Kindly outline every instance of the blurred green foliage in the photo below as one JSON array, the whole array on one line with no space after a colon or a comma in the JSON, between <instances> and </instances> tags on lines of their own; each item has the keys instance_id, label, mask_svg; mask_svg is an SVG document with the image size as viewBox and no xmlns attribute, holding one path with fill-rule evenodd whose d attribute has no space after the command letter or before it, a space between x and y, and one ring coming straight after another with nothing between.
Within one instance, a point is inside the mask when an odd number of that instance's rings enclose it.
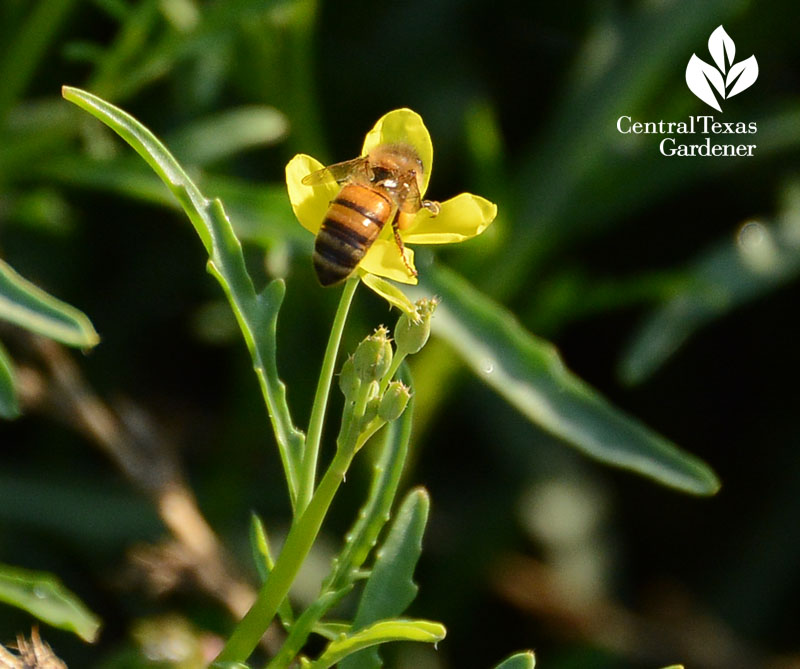
<instances>
[{"instance_id":1,"label":"blurred green foliage","mask_svg":"<svg viewBox=\"0 0 800 669\"><path fill-rule=\"evenodd\" d=\"M389 662L396 667L490 667L516 648L535 647L538 666L649 667L680 661L695 667L765 666L779 656L796 652L798 564L796 414L797 176L800 104L793 2L555 3L410 2L399 4L170 0L4 1L0 8L0 253L22 276L89 315L103 343L76 363L92 388L133 425L155 424L168 439L208 519L245 569L249 511L255 508L269 527L286 522L288 507L278 460L245 351L204 267L203 250L156 176L102 127L59 99L61 84L75 84L123 106L163 138L207 194L221 197L246 247L248 266L264 279L285 276L289 286L280 319L281 371L304 424L338 294L317 288L309 267L310 237L293 221L282 181L285 162L300 150L330 161L354 157L366 129L386 110L407 105L423 115L437 148L430 197L470 190L498 202L502 217L479 239L418 258L422 276L435 282L444 263L514 314L522 327L555 343L568 367L631 415L715 466L725 486L713 501L688 498L579 458L468 373L441 333L412 364L417 389L412 482L426 484L433 502L412 613L444 621L449 634L438 650L397 647ZM231 622L218 603L190 588L155 599L128 578L126 551L165 534L146 496L139 495L77 425L38 395L34 381L48 370L24 334L1 326L0 376L12 360L22 396L23 419L0 425L0 559L56 574L106 622L98 647L85 647L54 630L43 635L72 666L140 666L128 658L136 621L178 611L197 628L226 634ZM743 55L756 54L761 70L755 87L729 101L724 120L758 121L754 159L677 159L660 156L653 144L616 133L619 114L652 121L707 113L682 80L685 64L722 23ZM382 320L394 317L364 291L347 328L345 351ZM349 477L329 532L338 537L362 499ZM2 607L2 642L30 625L24 614ZM627 626L625 640L596 622L609 616ZM700 648L688 631L712 619Z\"/></svg>"}]
</instances>

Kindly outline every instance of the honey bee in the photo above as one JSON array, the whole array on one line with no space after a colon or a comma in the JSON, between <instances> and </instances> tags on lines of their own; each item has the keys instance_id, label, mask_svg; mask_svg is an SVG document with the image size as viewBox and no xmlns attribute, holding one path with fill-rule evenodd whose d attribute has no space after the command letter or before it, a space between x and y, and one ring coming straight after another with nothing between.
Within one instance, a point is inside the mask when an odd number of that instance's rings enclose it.
<instances>
[{"instance_id":1,"label":"honey bee","mask_svg":"<svg viewBox=\"0 0 800 669\"><path fill-rule=\"evenodd\" d=\"M328 166L306 176L301 182L307 186L335 181L343 186L331 202L315 241L313 263L319 282L325 287L345 280L355 269L387 223L391 221L395 241L410 275L416 277L416 272L405 259L403 243L399 233L409 225L418 211L423 207L434 215L438 214L440 207L438 202L422 200L420 194L423 183L423 164L414 148L405 143L378 144L365 156Z\"/></svg>"}]
</instances>

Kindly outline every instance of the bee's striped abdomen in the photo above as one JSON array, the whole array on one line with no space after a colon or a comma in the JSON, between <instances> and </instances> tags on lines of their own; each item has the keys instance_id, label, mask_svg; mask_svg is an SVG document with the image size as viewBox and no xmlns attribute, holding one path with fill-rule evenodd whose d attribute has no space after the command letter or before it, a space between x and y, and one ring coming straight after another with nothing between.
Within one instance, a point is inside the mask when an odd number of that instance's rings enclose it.
<instances>
[{"instance_id":1,"label":"bee's striped abdomen","mask_svg":"<svg viewBox=\"0 0 800 669\"><path fill-rule=\"evenodd\" d=\"M324 286L332 285L348 277L362 259L393 213L393 205L388 196L378 190L361 184L352 183L344 186L338 195L332 202L316 238L313 262L320 283Z\"/></svg>"}]
</instances>

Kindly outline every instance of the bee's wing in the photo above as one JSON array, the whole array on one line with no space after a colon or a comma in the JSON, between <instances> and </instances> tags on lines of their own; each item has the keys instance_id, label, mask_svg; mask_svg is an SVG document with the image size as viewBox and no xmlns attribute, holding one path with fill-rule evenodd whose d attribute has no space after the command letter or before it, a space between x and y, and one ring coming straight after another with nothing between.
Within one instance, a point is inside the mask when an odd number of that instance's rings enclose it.
<instances>
[{"instance_id":1,"label":"bee's wing","mask_svg":"<svg viewBox=\"0 0 800 669\"><path fill-rule=\"evenodd\" d=\"M367 164L367 157L360 157L355 159L334 164L323 168L307 175L301 180L304 185L316 185L333 181L340 183L344 182L355 176L366 174Z\"/></svg>"}]
</instances>

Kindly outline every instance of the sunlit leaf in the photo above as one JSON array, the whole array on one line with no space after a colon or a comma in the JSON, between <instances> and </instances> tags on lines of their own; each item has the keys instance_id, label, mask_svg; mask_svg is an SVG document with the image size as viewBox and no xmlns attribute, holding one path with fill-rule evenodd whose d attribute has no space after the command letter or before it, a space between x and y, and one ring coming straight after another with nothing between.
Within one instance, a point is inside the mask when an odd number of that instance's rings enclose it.
<instances>
[{"instance_id":1,"label":"sunlit leaf","mask_svg":"<svg viewBox=\"0 0 800 669\"><path fill-rule=\"evenodd\" d=\"M525 652L517 653L508 658L496 666L495 669L534 669L535 665L535 657L533 651L527 651Z\"/></svg>"},{"instance_id":2,"label":"sunlit leaf","mask_svg":"<svg viewBox=\"0 0 800 669\"><path fill-rule=\"evenodd\" d=\"M73 632L86 641L93 642L96 638L100 625L99 619L87 609L79 599L62 585L54 576L46 573L29 571L0 564L0 600L27 611L42 621L59 628Z\"/></svg>"},{"instance_id":3,"label":"sunlit leaf","mask_svg":"<svg viewBox=\"0 0 800 669\"><path fill-rule=\"evenodd\" d=\"M381 619L401 615L417 595L418 587L413 581L413 573L420 555L422 538L427 521L430 500L425 490L417 489L406 497L392 525L387 538L377 554L376 561L361 597L353 623L354 633ZM381 667L381 662L375 649L353 655L340 663L340 669L363 669Z\"/></svg>"},{"instance_id":4,"label":"sunlit leaf","mask_svg":"<svg viewBox=\"0 0 800 669\"><path fill-rule=\"evenodd\" d=\"M178 200L198 234L209 256L207 269L219 282L227 296L253 360L254 368L260 384L278 444L292 502L296 497L299 465L302 460L304 434L294 426L286 400L285 387L278 375L275 338L276 323L285 292L285 284L279 280L271 281L258 295L247 269L240 242L220 200L208 198L203 194L162 142L130 114L94 95L76 88L66 86L61 89L64 97L100 120L126 141L150 166Z\"/></svg>"},{"instance_id":5,"label":"sunlit leaf","mask_svg":"<svg viewBox=\"0 0 800 669\"><path fill-rule=\"evenodd\" d=\"M440 295L441 301L433 321L434 332L447 341L481 380L488 384L537 425L570 443L586 454L612 465L625 468L686 492L707 495L717 492L719 482L711 469L697 458L680 450L673 444L613 406L595 390L568 370L553 346L527 332L510 313L479 292L458 276L439 267L427 269L423 288L426 293Z\"/></svg>"},{"instance_id":6,"label":"sunlit leaf","mask_svg":"<svg viewBox=\"0 0 800 669\"><path fill-rule=\"evenodd\" d=\"M309 669L326 669L333 666L338 662L340 668L346 666L341 660L358 651L376 645L394 641L409 641L435 643L443 639L446 633L444 627L438 623L421 620L405 620L399 619L381 621L330 643L323 654L315 661L309 665Z\"/></svg>"},{"instance_id":7,"label":"sunlit leaf","mask_svg":"<svg viewBox=\"0 0 800 669\"><path fill-rule=\"evenodd\" d=\"M22 277L5 262L0 259L0 318L70 346L89 348L99 343L99 337L88 318L78 310L50 295Z\"/></svg>"}]
</instances>

